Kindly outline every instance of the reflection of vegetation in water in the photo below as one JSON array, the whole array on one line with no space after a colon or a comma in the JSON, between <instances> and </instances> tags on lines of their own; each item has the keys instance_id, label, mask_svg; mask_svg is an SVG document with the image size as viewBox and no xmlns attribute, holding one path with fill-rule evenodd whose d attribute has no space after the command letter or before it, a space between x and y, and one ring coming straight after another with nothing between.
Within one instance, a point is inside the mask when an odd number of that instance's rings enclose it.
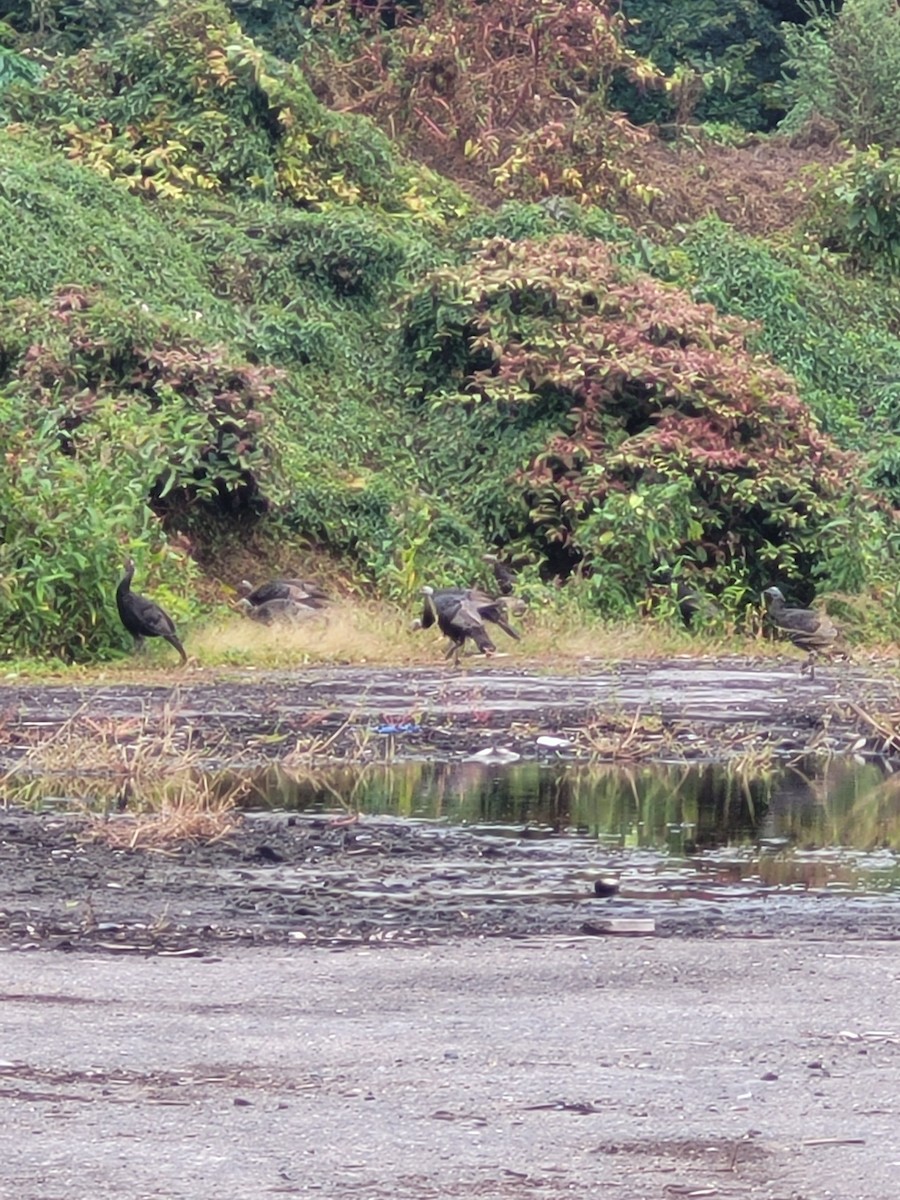
<instances>
[{"instance_id":1,"label":"reflection of vegetation in water","mask_svg":"<svg viewBox=\"0 0 900 1200\"><path fill-rule=\"evenodd\" d=\"M667 848L672 854L689 854L698 849L779 837L799 846L845 845L862 848L900 844L900 779L886 778L881 767L852 760L817 759L779 768L754 760L734 765L599 767L530 763L487 765L473 762L358 765L292 774L273 766L255 776L244 800L248 807L322 811L337 810L446 820L467 825L574 831L617 846Z\"/></svg>"},{"instance_id":2,"label":"reflection of vegetation in water","mask_svg":"<svg viewBox=\"0 0 900 1200\"><path fill-rule=\"evenodd\" d=\"M773 798L764 835L787 837L801 846L853 846L866 849L884 846L900 846L900 777L885 774L880 765L849 759L832 758L809 765L798 764L783 772Z\"/></svg>"},{"instance_id":3,"label":"reflection of vegetation in water","mask_svg":"<svg viewBox=\"0 0 900 1200\"><path fill-rule=\"evenodd\" d=\"M234 828L234 812L245 785L241 779L217 780L203 769L205 749L192 744L190 731L180 728L171 709L164 705L160 710L131 719L93 718L79 711L56 728L40 729L14 766L0 776L0 802L5 809L14 806L33 808L61 807L81 809L90 814L92 837L129 848L175 842L216 840Z\"/></svg>"},{"instance_id":4,"label":"reflection of vegetation in water","mask_svg":"<svg viewBox=\"0 0 900 1200\"><path fill-rule=\"evenodd\" d=\"M699 846L754 835L756 821L768 802L770 787L768 778L719 767L584 768L528 762L505 767L475 762L421 763L334 768L292 775L275 766L256 776L246 801L248 806L324 811L340 808L372 814L382 812L407 817L443 818L470 826L543 827L560 831L568 829L626 846L666 846L682 852L693 838Z\"/></svg>"},{"instance_id":5,"label":"reflection of vegetation in water","mask_svg":"<svg viewBox=\"0 0 900 1200\"><path fill-rule=\"evenodd\" d=\"M750 777L740 770L707 765L700 767L645 767L624 769L592 768L574 775L572 821L597 836L618 838L626 846L666 846L674 853L688 853L695 847L754 836L756 819L767 803L769 783L766 777Z\"/></svg>"},{"instance_id":6,"label":"reflection of vegetation in water","mask_svg":"<svg viewBox=\"0 0 900 1200\"><path fill-rule=\"evenodd\" d=\"M848 758L817 758L782 766L751 759L733 765L594 765L524 762L510 764L407 762L285 769L277 764L248 774L231 771L205 773L184 749L171 760L134 751L87 777L79 769L62 770L44 747L39 763L33 754L0 781L4 801L38 808L67 803L100 811L125 807L132 813L184 807L184 794L202 796L201 809L229 807L237 800L245 809L360 813L445 821L496 832L573 833L600 841L612 849L654 848L679 858L717 847L762 844L768 880L775 882L773 860L786 847L796 854L843 847L861 851L900 848L900 777L886 776L881 766Z\"/></svg>"}]
</instances>

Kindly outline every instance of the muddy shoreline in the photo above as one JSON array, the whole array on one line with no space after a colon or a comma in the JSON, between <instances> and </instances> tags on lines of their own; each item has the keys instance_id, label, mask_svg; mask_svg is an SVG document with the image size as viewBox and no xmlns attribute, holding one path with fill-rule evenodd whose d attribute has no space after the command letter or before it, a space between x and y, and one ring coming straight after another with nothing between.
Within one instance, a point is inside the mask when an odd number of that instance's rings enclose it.
<instances>
[{"instance_id":1,"label":"muddy shoreline","mask_svg":"<svg viewBox=\"0 0 900 1200\"><path fill-rule=\"evenodd\" d=\"M127 811L107 813L105 823L124 823L126 832L109 843L95 817L78 812L76 785L60 774L59 793L73 800L35 812L15 807L0 814L0 945L12 949L88 950L120 955L207 954L240 945L318 946L421 945L459 937L615 936L631 923L657 937L767 937L794 934L815 938L892 939L897 935L897 896L821 890L815 892L748 884L698 857L689 881L665 875L663 853L610 899L594 896L594 881L634 864L574 830L506 830L504 837L433 822L353 814L235 814L212 840L129 848ZM787 756L800 753L892 755L880 714L899 707L897 681L857 670L821 671L813 684L790 666L676 660L561 676L494 664L465 671L335 668L259 676L253 672L152 683L103 682L92 686L18 685L3 687L2 765L7 773L27 768L36 749L75 728L88 738L75 743L80 769L94 745L124 755L161 744L171 754L189 746L206 766L245 766L295 757L304 770L337 762L399 761L426 757L456 760L497 747L533 759L548 755L577 762L684 761L762 753ZM549 734L566 744L548 751L537 739Z\"/></svg>"},{"instance_id":2,"label":"muddy shoreline","mask_svg":"<svg viewBox=\"0 0 900 1200\"><path fill-rule=\"evenodd\" d=\"M900 1143L896 1134L896 983L900 975L900 893L772 885L742 874L725 855L699 856L687 872L662 851L624 855L576 829L478 828L352 812L234 812L214 839L135 848L107 837L135 818L128 811L89 815L67 801L0 810L0 1001L7 1038L0 1064L0 1191L23 1200L237 1200L278 1194L409 1200L559 1200L579 1193L645 1200L666 1196L827 1197L894 1200ZM458 759L493 746L538 759L540 735L566 739L554 756L618 763L846 753L896 759L889 720L900 707L896 680L862 671L822 671L812 684L791 664L692 661L598 667L568 677L493 664L466 671L341 668L266 675L246 671L84 686L9 684L1 689L0 759L5 778L39 767L47 747L126 764L138 753L197 754L209 768L277 763L295 754L303 764ZM63 771L58 793L73 798Z\"/></svg>"},{"instance_id":3,"label":"muddy shoreline","mask_svg":"<svg viewBox=\"0 0 900 1200\"><path fill-rule=\"evenodd\" d=\"M736 883L724 864L698 860L690 873L660 870L664 854L645 853L642 867L621 853L602 849L595 840L570 836L491 836L433 823L376 818L345 819L285 814L236 816L233 829L213 844L136 850L114 849L97 837L97 826L78 816L10 812L0 817L0 948L18 951L49 950L123 956L209 956L247 945L303 949L435 945L452 939L563 936L588 939L631 937L711 939L793 937L826 941L900 940L900 897L894 892L874 894ZM622 877L619 892L609 898L595 895L594 882Z\"/></svg>"},{"instance_id":4,"label":"muddy shoreline","mask_svg":"<svg viewBox=\"0 0 900 1200\"><path fill-rule=\"evenodd\" d=\"M799 675L796 665L746 660L719 661L686 659L605 666L587 664L581 672L562 675L494 664L457 672L443 668L317 668L278 673L249 671L185 673L160 681L133 683L117 679L89 685L8 684L0 687L0 768L11 770L35 740L52 735L68 722L87 719L108 728L119 725L124 740L165 732L209 750L209 766L271 761L291 752L335 758L434 758L468 754L498 742L526 757L541 757L536 737L549 734L569 738L573 754L611 760L628 757L667 760L713 758L768 749L787 754L805 750L899 754L877 719L885 713L900 713L900 680L890 674L855 668L820 669L814 683Z\"/></svg>"}]
</instances>

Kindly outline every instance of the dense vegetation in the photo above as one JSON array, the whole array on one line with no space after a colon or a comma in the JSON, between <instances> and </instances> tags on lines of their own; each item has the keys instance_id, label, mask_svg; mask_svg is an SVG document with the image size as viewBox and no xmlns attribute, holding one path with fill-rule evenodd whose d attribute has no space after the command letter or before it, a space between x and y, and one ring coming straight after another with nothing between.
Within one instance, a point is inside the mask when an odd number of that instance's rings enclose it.
<instances>
[{"instance_id":1,"label":"dense vegetation","mask_svg":"<svg viewBox=\"0 0 900 1200\"><path fill-rule=\"evenodd\" d=\"M635 615L660 567L714 595L724 617L737 620L769 582L804 603L825 592L889 632L900 620L897 508L900 504L900 145L900 18L891 0L847 0L840 9L749 0L727 7L704 0L631 0L621 8L596 0L283 1L274 3L8 0L0 4L0 533L0 653L90 662L124 646L109 593L126 552L177 617L201 617L198 568L243 531L288 560L307 546L333 557L352 584L403 601L423 582L472 578L484 550L499 547L525 564L525 587L556 579L571 602L602 616ZM795 215L772 214L770 181L758 204L734 210L734 194L753 191L757 151L796 154L781 183ZM708 183L701 209L686 178Z\"/></svg>"}]
</instances>

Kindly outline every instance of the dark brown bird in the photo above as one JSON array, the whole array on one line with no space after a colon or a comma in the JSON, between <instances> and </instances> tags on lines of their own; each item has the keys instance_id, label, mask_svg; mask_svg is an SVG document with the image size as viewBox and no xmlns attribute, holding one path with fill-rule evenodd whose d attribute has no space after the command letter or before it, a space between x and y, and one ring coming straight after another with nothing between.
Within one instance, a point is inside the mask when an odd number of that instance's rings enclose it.
<instances>
[{"instance_id":1,"label":"dark brown bird","mask_svg":"<svg viewBox=\"0 0 900 1200\"><path fill-rule=\"evenodd\" d=\"M520 640L520 635L509 623L507 619L509 609L512 605L517 612L524 611L524 603L515 600L511 601L505 598L492 596L488 593L476 588L462 589L466 599L474 605L482 619L495 624L514 640ZM451 594L461 589L441 589Z\"/></svg>"},{"instance_id":2,"label":"dark brown bird","mask_svg":"<svg viewBox=\"0 0 900 1200\"><path fill-rule=\"evenodd\" d=\"M807 651L808 658L800 673L810 672L810 679L814 681L814 664L820 651L830 651L838 637L838 630L827 615L810 608L788 608L783 594L779 588L773 586L765 590L763 595L767 604L768 615L777 629L784 633L793 644Z\"/></svg>"},{"instance_id":3,"label":"dark brown bird","mask_svg":"<svg viewBox=\"0 0 900 1200\"><path fill-rule=\"evenodd\" d=\"M474 641L481 653L489 656L495 652L496 648L485 628L484 619L493 620L515 639L518 635L499 613L494 611L494 606L500 602L474 589L437 589L427 586L422 588L425 604L420 626L427 629L436 623L441 631L451 642L444 657L452 657L455 665L459 664L459 656L467 639ZM479 607L479 597L488 602L486 608L494 614L490 616Z\"/></svg>"},{"instance_id":4,"label":"dark brown bird","mask_svg":"<svg viewBox=\"0 0 900 1200\"><path fill-rule=\"evenodd\" d=\"M502 561L495 553L485 553L482 557L484 561L491 564L495 580L500 594L504 596L512 595L515 589L517 577L517 573L509 564Z\"/></svg>"},{"instance_id":5,"label":"dark brown bird","mask_svg":"<svg viewBox=\"0 0 900 1200\"><path fill-rule=\"evenodd\" d=\"M426 598L422 617L415 622L415 628L428 628L437 623L447 637L451 637L440 623L440 612L450 613L462 605L467 613L474 613L483 626L485 621L497 624L508 636L519 641L520 635L507 621L507 612L510 602L503 598L494 597L478 588L456 588L422 589ZM491 643L491 651L496 649Z\"/></svg>"},{"instance_id":6,"label":"dark brown bird","mask_svg":"<svg viewBox=\"0 0 900 1200\"><path fill-rule=\"evenodd\" d=\"M123 625L134 639L134 650L141 650L146 637L161 637L172 645L180 654L182 663L187 663L187 655L179 638L172 618L154 601L131 591L131 585L135 569L134 560L128 557L124 565L125 573L117 588L116 595L117 608Z\"/></svg>"},{"instance_id":7,"label":"dark brown bird","mask_svg":"<svg viewBox=\"0 0 900 1200\"><path fill-rule=\"evenodd\" d=\"M328 593L319 585L312 581L289 578L285 579L277 578L254 587L248 580L243 580L238 590L242 593L242 598L252 606L257 606L276 600L289 600L315 608L325 607L329 601Z\"/></svg>"},{"instance_id":8,"label":"dark brown bird","mask_svg":"<svg viewBox=\"0 0 900 1200\"><path fill-rule=\"evenodd\" d=\"M656 569L651 576L651 598L659 593L666 594L673 600L685 627L689 629L693 627L695 619L699 617L702 622L707 623L721 615L719 607L702 589L686 579L675 577L671 568L663 566Z\"/></svg>"}]
</instances>

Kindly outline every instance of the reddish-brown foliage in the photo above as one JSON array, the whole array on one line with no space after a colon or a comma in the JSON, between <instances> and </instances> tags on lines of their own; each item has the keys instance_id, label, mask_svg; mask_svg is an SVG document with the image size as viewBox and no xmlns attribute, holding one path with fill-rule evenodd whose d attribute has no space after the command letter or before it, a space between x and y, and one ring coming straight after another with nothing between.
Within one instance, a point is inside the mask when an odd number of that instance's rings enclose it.
<instances>
[{"instance_id":1,"label":"reddish-brown foliage","mask_svg":"<svg viewBox=\"0 0 900 1200\"><path fill-rule=\"evenodd\" d=\"M90 417L99 403L111 404L122 413L137 401L153 412L164 410L171 415L173 457L184 464L184 482L177 489L168 488L165 504L157 497L160 512L190 499L190 462L203 477L230 463L232 480L218 489L222 498L259 499L259 480L243 466L258 454L258 431L279 373L273 369L234 361L224 347L208 345L178 333L143 309L129 310L88 290L70 286L59 289L46 308L28 300L8 305L5 336L0 339L0 356L5 368L0 381L19 390L36 412L54 413L60 429L62 451L76 453L76 432ZM191 443L190 452L179 441L179 426Z\"/></svg>"},{"instance_id":2,"label":"reddish-brown foliage","mask_svg":"<svg viewBox=\"0 0 900 1200\"><path fill-rule=\"evenodd\" d=\"M621 39L623 20L613 5L600 0L493 0L475 5L454 0L434 0L424 21L407 21L387 35L373 22L373 36L361 45L353 61L309 57L304 64L320 97L331 107L367 113L418 158L453 176L502 194L529 195L576 194L596 201L636 182L616 159L617 150L645 139L646 134L606 107L606 91L615 72L623 72L644 87L659 84L659 72L624 47ZM359 14L359 5L320 3L319 10L335 21Z\"/></svg>"},{"instance_id":3,"label":"reddish-brown foliage","mask_svg":"<svg viewBox=\"0 0 900 1200\"><path fill-rule=\"evenodd\" d=\"M746 564L746 577L756 583L779 563L786 569L816 557L816 538L841 505L853 499L851 480L859 473L857 461L822 433L789 376L747 348L748 324L718 315L710 305L695 303L681 290L619 267L609 247L576 237L559 237L543 243L490 242L462 271L441 273L431 280L435 328L418 345L440 345L444 361L457 361L456 386L484 402L515 409L548 393L571 398L567 424L521 474L534 526L549 541L568 548L574 561L614 552L650 562L655 554L699 556L706 564ZM641 495L629 512L642 515L632 528L616 528L621 514L611 498ZM422 355L426 372L436 367L433 349ZM644 553L635 553L633 542L645 537Z\"/></svg>"}]
</instances>

